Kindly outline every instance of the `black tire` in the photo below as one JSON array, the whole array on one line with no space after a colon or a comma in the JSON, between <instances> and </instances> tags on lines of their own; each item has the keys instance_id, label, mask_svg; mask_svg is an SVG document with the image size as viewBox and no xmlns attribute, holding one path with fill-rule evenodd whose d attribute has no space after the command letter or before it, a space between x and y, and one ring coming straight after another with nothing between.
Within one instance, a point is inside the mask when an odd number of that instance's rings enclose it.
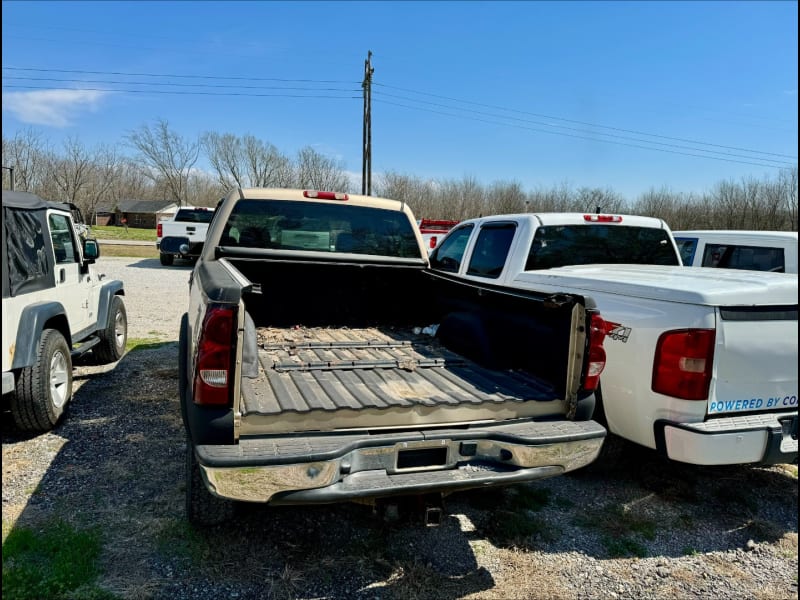
<instances>
[{"instance_id":1,"label":"black tire","mask_svg":"<svg viewBox=\"0 0 800 600\"><path fill-rule=\"evenodd\" d=\"M36 359L34 365L22 369L17 379L15 392L11 400L11 408L16 426L22 430L34 432L43 432L51 430L60 419L72 395L72 364L69 347L63 335L56 329L44 329L36 351Z\"/></svg>"},{"instance_id":2,"label":"black tire","mask_svg":"<svg viewBox=\"0 0 800 600\"><path fill-rule=\"evenodd\" d=\"M186 511L189 522L197 526L210 526L224 523L233 517L236 506L235 502L215 496L207 489L200 470L191 441L187 437L186 450Z\"/></svg>"},{"instance_id":3,"label":"black tire","mask_svg":"<svg viewBox=\"0 0 800 600\"><path fill-rule=\"evenodd\" d=\"M118 361L124 355L127 342L127 314L123 299L118 294L112 298L106 326L104 330L99 331L101 342L91 350L99 364L107 364Z\"/></svg>"},{"instance_id":4,"label":"black tire","mask_svg":"<svg viewBox=\"0 0 800 600\"><path fill-rule=\"evenodd\" d=\"M160 253L160 261L161 265L165 266L169 266L173 265L174 260L174 256L172 254Z\"/></svg>"}]
</instances>

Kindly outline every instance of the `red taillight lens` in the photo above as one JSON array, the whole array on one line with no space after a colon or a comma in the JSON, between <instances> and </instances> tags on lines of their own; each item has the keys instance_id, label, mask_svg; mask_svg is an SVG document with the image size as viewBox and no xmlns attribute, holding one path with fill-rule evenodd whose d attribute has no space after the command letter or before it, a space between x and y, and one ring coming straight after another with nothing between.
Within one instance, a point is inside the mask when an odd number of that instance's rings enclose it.
<instances>
[{"instance_id":1,"label":"red taillight lens","mask_svg":"<svg viewBox=\"0 0 800 600\"><path fill-rule=\"evenodd\" d=\"M163 237L163 228L161 223L158 223L157 226L157 237L159 238Z\"/></svg>"},{"instance_id":2,"label":"red taillight lens","mask_svg":"<svg viewBox=\"0 0 800 600\"><path fill-rule=\"evenodd\" d=\"M432 249L436 247L437 243L437 236L432 236L430 239L430 240L429 244Z\"/></svg>"},{"instance_id":3,"label":"red taillight lens","mask_svg":"<svg viewBox=\"0 0 800 600\"><path fill-rule=\"evenodd\" d=\"M590 222L614 223L618 223L622 222L622 217L615 215L584 214L584 220Z\"/></svg>"},{"instance_id":4,"label":"red taillight lens","mask_svg":"<svg viewBox=\"0 0 800 600\"><path fill-rule=\"evenodd\" d=\"M230 382L233 357L236 312L234 308L211 305L206 313L199 341L194 380L194 403L202 405L227 405L230 401Z\"/></svg>"},{"instance_id":5,"label":"red taillight lens","mask_svg":"<svg viewBox=\"0 0 800 600\"><path fill-rule=\"evenodd\" d=\"M349 198L348 194L344 193L323 191L305 190L303 193L304 197L308 198L330 200L336 200L347 201Z\"/></svg>"},{"instance_id":6,"label":"red taillight lens","mask_svg":"<svg viewBox=\"0 0 800 600\"><path fill-rule=\"evenodd\" d=\"M586 376L584 383L584 389L591 391L596 389L598 385L600 376L605 367L606 359L606 355L603 344L606 334L606 326L604 321L598 313L592 313L590 323L589 356Z\"/></svg>"},{"instance_id":7,"label":"red taillight lens","mask_svg":"<svg viewBox=\"0 0 800 600\"><path fill-rule=\"evenodd\" d=\"M707 400L712 372L715 335L714 329L686 329L665 332L659 337L655 354L652 381L652 390L658 393L688 400Z\"/></svg>"}]
</instances>

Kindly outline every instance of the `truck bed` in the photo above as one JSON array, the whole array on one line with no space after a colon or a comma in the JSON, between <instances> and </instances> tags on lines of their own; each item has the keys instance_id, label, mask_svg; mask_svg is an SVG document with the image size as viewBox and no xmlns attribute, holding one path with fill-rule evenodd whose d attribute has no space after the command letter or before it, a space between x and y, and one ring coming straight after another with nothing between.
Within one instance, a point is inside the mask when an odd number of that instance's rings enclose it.
<instances>
[{"instance_id":1,"label":"truck bed","mask_svg":"<svg viewBox=\"0 0 800 600\"><path fill-rule=\"evenodd\" d=\"M552 402L560 402L554 388L539 378L520 370L502 370L485 368L447 349L433 337L410 328L277 328L261 327L257 329L258 347L258 375L253 378L243 378L240 410L245 434L248 421L263 433L265 427L272 431L352 429L397 427L423 423L428 427L438 423L452 425L461 421L490 421L503 417L512 402L514 415L521 417L553 411Z\"/></svg>"}]
</instances>

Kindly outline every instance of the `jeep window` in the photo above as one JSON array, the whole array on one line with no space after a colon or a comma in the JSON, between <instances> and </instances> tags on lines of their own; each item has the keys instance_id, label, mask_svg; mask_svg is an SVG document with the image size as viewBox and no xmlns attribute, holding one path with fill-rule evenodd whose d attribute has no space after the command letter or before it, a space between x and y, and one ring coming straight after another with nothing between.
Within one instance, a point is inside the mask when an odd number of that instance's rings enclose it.
<instances>
[{"instance_id":1,"label":"jeep window","mask_svg":"<svg viewBox=\"0 0 800 600\"><path fill-rule=\"evenodd\" d=\"M78 262L79 256L75 242L72 236L69 219L63 215L54 213L50 213L48 217L51 233L51 238L53 246L56 264L68 264Z\"/></svg>"},{"instance_id":2,"label":"jeep window","mask_svg":"<svg viewBox=\"0 0 800 600\"><path fill-rule=\"evenodd\" d=\"M525 268L526 271L584 264L650 264L679 266L679 260L667 231L661 229L595 224L585 225L545 226L538 228L532 242Z\"/></svg>"}]
</instances>

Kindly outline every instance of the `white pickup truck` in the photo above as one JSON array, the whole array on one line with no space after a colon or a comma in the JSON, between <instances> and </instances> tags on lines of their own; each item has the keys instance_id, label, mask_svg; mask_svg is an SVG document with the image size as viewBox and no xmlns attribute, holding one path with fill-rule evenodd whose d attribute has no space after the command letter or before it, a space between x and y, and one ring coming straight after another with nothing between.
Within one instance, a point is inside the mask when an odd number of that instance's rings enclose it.
<instances>
[{"instance_id":1,"label":"white pickup truck","mask_svg":"<svg viewBox=\"0 0 800 600\"><path fill-rule=\"evenodd\" d=\"M199 255L205 241L207 231L214 214L214 208L185 206L178 209L173 218L157 223L157 237L156 246L159 251L161 264L167 266L172 265L175 258L185 258L196 259Z\"/></svg>"},{"instance_id":2,"label":"white pickup truck","mask_svg":"<svg viewBox=\"0 0 800 600\"><path fill-rule=\"evenodd\" d=\"M503 288L549 290L593 297L605 321L607 364L602 376L594 417L610 431L604 447L613 442L612 434L658 451L672 460L701 465L797 463L798 369L798 280L797 275L683 266L668 225L658 219L637 216L559 213L488 216L465 221L455 227L431 254L431 269L453 274L460 279Z\"/></svg>"}]
</instances>

